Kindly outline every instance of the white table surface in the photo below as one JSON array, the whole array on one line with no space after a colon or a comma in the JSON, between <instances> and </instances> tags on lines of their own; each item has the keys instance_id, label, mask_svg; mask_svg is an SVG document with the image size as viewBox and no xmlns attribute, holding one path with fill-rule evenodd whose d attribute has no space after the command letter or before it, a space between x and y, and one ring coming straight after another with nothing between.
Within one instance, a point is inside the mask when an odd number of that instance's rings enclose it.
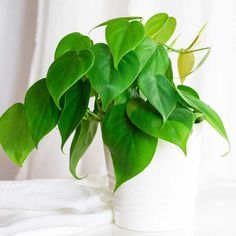
<instances>
[{"instance_id":1,"label":"white table surface","mask_svg":"<svg viewBox=\"0 0 236 236\"><path fill-rule=\"evenodd\" d=\"M164 232L154 233L136 232L125 230L117 227L113 224L106 224L108 225L100 226L98 227L83 233L71 235L69 236L236 236L236 230L234 229L227 229L223 230L215 229L195 230L194 232L184 231L178 231Z\"/></svg>"}]
</instances>

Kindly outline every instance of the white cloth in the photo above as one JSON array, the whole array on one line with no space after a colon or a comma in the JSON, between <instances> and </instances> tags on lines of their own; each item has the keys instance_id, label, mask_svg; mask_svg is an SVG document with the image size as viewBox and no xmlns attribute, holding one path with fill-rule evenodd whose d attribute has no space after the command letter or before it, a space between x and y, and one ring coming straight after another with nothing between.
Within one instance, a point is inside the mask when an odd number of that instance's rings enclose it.
<instances>
[{"instance_id":1,"label":"white cloth","mask_svg":"<svg viewBox=\"0 0 236 236\"><path fill-rule=\"evenodd\" d=\"M38 235L42 236L47 235L51 232L51 235L63 235L71 233L77 233L99 225L111 222L113 218L110 203L110 193L106 185L106 179L98 176L90 176L82 180L58 179L53 180L45 179L41 179L21 181L0 181L0 236L27 235L33 236Z\"/></svg>"}]
</instances>

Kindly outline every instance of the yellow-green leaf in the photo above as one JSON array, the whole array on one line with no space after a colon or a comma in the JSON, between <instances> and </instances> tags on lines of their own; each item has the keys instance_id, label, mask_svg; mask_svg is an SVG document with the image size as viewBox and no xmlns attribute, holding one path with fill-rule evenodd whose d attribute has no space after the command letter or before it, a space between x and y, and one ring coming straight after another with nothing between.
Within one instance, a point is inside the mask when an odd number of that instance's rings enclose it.
<instances>
[{"instance_id":1,"label":"yellow-green leaf","mask_svg":"<svg viewBox=\"0 0 236 236\"><path fill-rule=\"evenodd\" d=\"M147 35L155 41L155 42L164 44L165 43L170 39L174 32L176 27L176 19L173 17L169 17L168 14L164 13L158 13L150 18L146 23L145 25L145 29L146 35Z\"/></svg>"},{"instance_id":2,"label":"yellow-green leaf","mask_svg":"<svg viewBox=\"0 0 236 236\"><path fill-rule=\"evenodd\" d=\"M181 82L183 84L185 80L188 75L189 74L190 74L193 69L195 61L195 57L193 52L189 53L183 53L179 54L178 61L178 70Z\"/></svg>"}]
</instances>

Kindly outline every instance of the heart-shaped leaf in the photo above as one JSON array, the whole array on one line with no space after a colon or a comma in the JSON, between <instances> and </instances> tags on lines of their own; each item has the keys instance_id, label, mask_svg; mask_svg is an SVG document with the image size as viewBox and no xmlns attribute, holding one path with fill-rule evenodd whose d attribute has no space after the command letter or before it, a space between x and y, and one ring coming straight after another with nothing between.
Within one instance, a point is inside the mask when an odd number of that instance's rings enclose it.
<instances>
[{"instance_id":1,"label":"heart-shaped leaf","mask_svg":"<svg viewBox=\"0 0 236 236\"><path fill-rule=\"evenodd\" d=\"M72 174L75 178L79 179L79 178L76 173L76 168L80 159L87 149L91 143L96 133L98 123L94 120L90 118L86 120L83 120L76 130L71 146L70 151L70 170Z\"/></svg>"},{"instance_id":2,"label":"heart-shaped leaf","mask_svg":"<svg viewBox=\"0 0 236 236\"><path fill-rule=\"evenodd\" d=\"M126 111L129 118L133 124L143 131L152 136L158 138L162 139L177 145L182 149L186 155L186 147L187 141L192 129L193 123L193 112L192 112L185 108L177 108L173 111L163 126L162 123L162 117L149 103L145 102L141 99L136 98L131 100L127 105Z\"/></svg>"},{"instance_id":3,"label":"heart-shaped leaf","mask_svg":"<svg viewBox=\"0 0 236 236\"><path fill-rule=\"evenodd\" d=\"M118 68L118 64L123 56L127 54L129 52L133 50L140 44L143 39L145 35L143 24L137 21L133 21L129 22L128 20L124 19L121 20L112 22L112 23L107 24L105 36L106 34L106 40L108 45L111 50L114 60L114 64L115 68Z\"/></svg>"},{"instance_id":4,"label":"heart-shaped leaf","mask_svg":"<svg viewBox=\"0 0 236 236\"><path fill-rule=\"evenodd\" d=\"M145 71L153 72L154 75L159 74L164 75L167 70L169 66L169 59L168 54L166 50L163 46L158 45L155 43L149 38L145 38L142 42L135 50L140 62L140 72L147 72Z\"/></svg>"},{"instance_id":5,"label":"heart-shaped leaf","mask_svg":"<svg viewBox=\"0 0 236 236\"><path fill-rule=\"evenodd\" d=\"M159 111L163 118L164 123L173 111L175 109L178 97L178 95L176 91L171 83L168 79L161 75L155 75L152 73L147 71L147 72L141 74L139 78L139 88L140 88L142 92L151 104Z\"/></svg>"},{"instance_id":6,"label":"heart-shaped leaf","mask_svg":"<svg viewBox=\"0 0 236 236\"><path fill-rule=\"evenodd\" d=\"M170 38L173 34L175 30L176 26L176 19L173 17L169 17L168 14L164 13L158 13L150 18L146 23L145 25L145 29L146 35L147 35L155 41L155 42L165 44Z\"/></svg>"},{"instance_id":7,"label":"heart-shaped leaf","mask_svg":"<svg viewBox=\"0 0 236 236\"><path fill-rule=\"evenodd\" d=\"M116 183L115 190L122 184L128 180L132 178L144 170L148 165L151 161L155 152L157 144L157 139L150 136L144 133L131 123L127 117L126 112L126 104L121 104L116 106L112 107L106 115L102 123L102 132L103 140L105 144L109 149L111 153L116 179Z\"/></svg>"},{"instance_id":8,"label":"heart-shaped leaf","mask_svg":"<svg viewBox=\"0 0 236 236\"><path fill-rule=\"evenodd\" d=\"M191 72L193 69L195 61L195 57L193 52L189 53L181 54L179 54L178 59L178 70L181 82L183 84L186 78Z\"/></svg>"},{"instance_id":9,"label":"heart-shaped leaf","mask_svg":"<svg viewBox=\"0 0 236 236\"><path fill-rule=\"evenodd\" d=\"M222 121L218 114L209 106L199 99L193 96L188 93L183 89L186 86L178 86L178 90L179 94L185 102L191 106L194 109L202 113L204 116L206 120L221 136L225 138L228 143L229 143L229 140L225 129Z\"/></svg>"},{"instance_id":10,"label":"heart-shaped leaf","mask_svg":"<svg viewBox=\"0 0 236 236\"><path fill-rule=\"evenodd\" d=\"M76 32L69 34L62 38L59 43L56 49L54 59L55 57L55 60L67 52L72 51L78 52L84 49L87 49L91 47L92 46L92 42L90 38L77 32Z\"/></svg>"},{"instance_id":11,"label":"heart-shaped leaf","mask_svg":"<svg viewBox=\"0 0 236 236\"><path fill-rule=\"evenodd\" d=\"M90 71L88 72L88 76L91 82L93 87L96 91L101 97L103 110L105 111L110 102L114 99L129 87L136 78L138 74L139 68L139 61L135 53L133 52L128 53L120 62L117 71L114 67L113 62L112 55L107 45L101 43L94 45L91 49L95 56L94 64Z\"/></svg>"},{"instance_id":12,"label":"heart-shaped leaf","mask_svg":"<svg viewBox=\"0 0 236 236\"><path fill-rule=\"evenodd\" d=\"M60 108L60 99L63 94L80 79L87 73L92 66L94 61L94 57L93 53L89 50L83 50L78 53L76 52L68 52L62 56L57 59L50 67L47 74L47 80L46 78L48 89L54 101L58 108Z\"/></svg>"},{"instance_id":13,"label":"heart-shaped leaf","mask_svg":"<svg viewBox=\"0 0 236 236\"><path fill-rule=\"evenodd\" d=\"M87 79L83 82L84 81L80 80L70 88L65 94L65 98L64 105L60 119L58 123L58 125L62 140L62 146L61 144L62 149L67 140L75 129L76 129L86 113L88 106L90 95L91 88L90 83Z\"/></svg>"},{"instance_id":14,"label":"heart-shaped leaf","mask_svg":"<svg viewBox=\"0 0 236 236\"><path fill-rule=\"evenodd\" d=\"M46 78L38 81L33 85L29 89L26 94L24 103L25 107L25 111L29 128L36 147L41 139L48 133L56 126L60 116L60 110L56 106L53 100L48 91L46 83Z\"/></svg>"},{"instance_id":15,"label":"heart-shaped leaf","mask_svg":"<svg viewBox=\"0 0 236 236\"><path fill-rule=\"evenodd\" d=\"M20 103L16 103L7 110L0 118L0 142L4 150L10 159L17 165L21 166L28 155L32 151L35 146L31 136L26 117L24 107L24 105Z\"/></svg>"}]
</instances>

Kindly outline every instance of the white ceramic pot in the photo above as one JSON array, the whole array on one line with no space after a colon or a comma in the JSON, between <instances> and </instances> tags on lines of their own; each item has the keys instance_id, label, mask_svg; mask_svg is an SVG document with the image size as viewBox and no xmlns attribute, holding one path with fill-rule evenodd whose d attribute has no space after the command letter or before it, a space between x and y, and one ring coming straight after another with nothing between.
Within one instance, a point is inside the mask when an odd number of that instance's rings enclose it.
<instances>
[{"instance_id":1,"label":"white ceramic pot","mask_svg":"<svg viewBox=\"0 0 236 236\"><path fill-rule=\"evenodd\" d=\"M141 173L125 183L117 190L113 196L113 206L115 225L131 230L140 231L160 231L184 229L191 229L193 225L197 191L198 187L198 173L201 154L200 149L199 126L198 124L188 142L188 153L187 158L178 147L164 141L159 141L157 150L150 165ZM115 181L114 171L109 151L105 146L106 160L110 187L113 189Z\"/></svg>"}]
</instances>

